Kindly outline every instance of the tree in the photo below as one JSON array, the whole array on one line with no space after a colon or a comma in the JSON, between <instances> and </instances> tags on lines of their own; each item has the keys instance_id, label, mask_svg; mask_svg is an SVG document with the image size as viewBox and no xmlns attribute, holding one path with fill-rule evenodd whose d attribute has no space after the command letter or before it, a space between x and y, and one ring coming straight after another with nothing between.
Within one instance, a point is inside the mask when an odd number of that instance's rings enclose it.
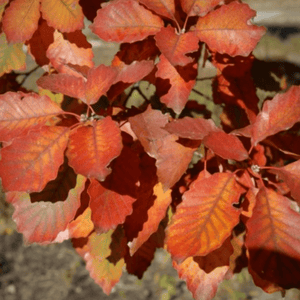
<instances>
[{"instance_id":1,"label":"tree","mask_svg":"<svg viewBox=\"0 0 300 300\"><path fill-rule=\"evenodd\" d=\"M128 272L140 278L151 263L156 249L162 247L171 253L174 267L196 299L212 299L220 283L246 266L257 285L269 293L300 287L300 232L299 199L300 151L299 147L300 87L293 86L281 91L271 100L258 98L250 70L255 60L252 51L265 32L265 28L250 24L249 20L256 15L254 11L240 1L198 0L163 1L133 0L93 1L30 0L1 0L0 4L1 28L1 52L0 138L2 142L0 172L7 201L15 207L13 218L27 243L49 244L71 239L76 250L84 258L91 276L108 295L119 279L125 265ZM120 43L120 49L109 66L94 66L92 48L82 33L84 17L92 21L91 30L103 40ZM28 52L47 72L37 81L39 93L28 92L18 83L16 70L25 69L24 43ZM213 102L206 100L201 104L190 98L191 92L208 64L212 64L218 72L212 79ZM208 107L219 106L222 110L215 124ZM155 87L155 93L147 95L141 86L141 81ZM142 99L137 103L132 95L135 91Z\"/></svg>"}]
</instances>

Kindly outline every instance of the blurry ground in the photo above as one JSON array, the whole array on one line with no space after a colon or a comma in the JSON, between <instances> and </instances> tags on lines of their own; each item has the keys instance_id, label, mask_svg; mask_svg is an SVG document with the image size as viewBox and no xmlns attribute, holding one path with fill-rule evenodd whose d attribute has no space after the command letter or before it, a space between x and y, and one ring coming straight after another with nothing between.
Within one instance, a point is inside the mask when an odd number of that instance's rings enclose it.
<instances>
[{"instance_id":1,"label":"blurry ground","mask_svg":"<svg viewBox=\"0 0 300 300\"><path fill-rule=\"evenodd\" d=\"M118 300L125 299L146 300L174 300L178 299L191 300L192 298L183 281L179 280L176 271L172 268L170 258L163 250L157 251L154 262L144 275L141 281L128 274L124 274L110 296L106 296L98 285L90 278L82 260L75 252L69 242L54 245L44 246L33 245L28 247L23 247L22 236L14 231L14 224L11 220L12 208L6 204L0 194L0 300ZM300 79L300 0L247 0L250 6L258 10L258 17L253 20L268 27L269 32L261 41L255 51L256 56L261 59L278 63L278 68L282 68L288 78L297 84ZM235 300L250 299L254 300L281 299L281 295L277 293L269 295L254 285L250 275L245 270L229 281L224 282L219 288L216 300L226 299ZM96 47L96 64L102 63L109 64L110 60L118 48L116 44L105 44L98 41L89 35ZM287 300L293 300L300 299L300 294L298 290L289 290L285 298ZM36 78L41 77L41 71L37 71L30 79L26 80L27 87L33 89ZM200 82L197 87L204 94L210 97L210 89Z\"/></svg>"}]
</instances>

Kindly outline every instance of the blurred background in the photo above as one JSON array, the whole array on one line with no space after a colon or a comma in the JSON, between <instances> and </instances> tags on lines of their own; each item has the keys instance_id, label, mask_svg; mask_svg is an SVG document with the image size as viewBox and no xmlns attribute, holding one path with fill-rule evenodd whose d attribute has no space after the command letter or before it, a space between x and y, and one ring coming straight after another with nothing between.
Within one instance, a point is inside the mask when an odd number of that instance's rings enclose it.
<instances>
[{"instance_id":1,"label":"blurred background","mask_svg":"<svg viewBox=\"0 0 300 300\"><path fill-rule=\"evenodd\" d=\"M177 273L172 267L169 255L161 249L157 252L153 263L146 272L143 279L139 280L132 275L124 274L110 296L106 296L90 277L83 261L74 251L70 242L45 246L33 245L25 247L22 240L22 235L15 231L15 225L11 218L14 209L5 202L2 191L0 197L0 300L97 300L108 299L112 300L127 299L143 300L147 299L160 300L193 299L184 282L178 279ZM300 0L245 0L253 9L257 10L257 15L252 22L267 27L268 31L259 43L254 53L258 59L264 61L264 67L265 73L261 76L272 76L289 84L300 84ZM274 300L281 299L280 293L268 295L254 285L250 275L245 270L229 281L225 281L219 288L216 299L233 299ZM118 44L102 42L87 29L85 33L95 48L95 61L97 65L101 63L109 64L113 56L118 50ZM29 89L36 89L35 82L42 74L43 70L39 69L24 81L24 86ZM300 294L298 290L292 289L287 292L285 300L300 299ZM207 97L211 97L211 86L195 86ZM28 71L35 67L34 63L28 56ZM265 91L263 87L260 92L264 95L273 91ZM207 71L212 75L214 70Z\"/></svg>"}]
</instances>

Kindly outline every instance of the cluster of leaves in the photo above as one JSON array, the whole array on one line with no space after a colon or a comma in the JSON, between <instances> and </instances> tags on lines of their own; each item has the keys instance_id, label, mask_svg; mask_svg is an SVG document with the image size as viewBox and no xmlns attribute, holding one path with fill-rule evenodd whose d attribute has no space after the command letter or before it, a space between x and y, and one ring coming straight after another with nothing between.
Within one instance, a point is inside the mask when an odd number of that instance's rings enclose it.
<instances>
[{"instance_id":1,"label":"cluster of leaves","mask_svg":"<svg viewBox=\"0 0 300 300\"><path fill-rule=\"evenodd\" d=\"M2 58L0 68L2 87L0 98L0 139L2 143L0 166L0 174L7 201L15 207L13 218L26 243L48 244L71 239L76 250L84 258L91 276L108 295L119 279L124 269L140 278L151 263L156 249L163 246L171 255L174 267L196 299L212 299L220 283L245 267L249 269L256 285L270 293L300 286L300 217L298 212L300 181L300 140L299 136L300 106L300 88L295 86L262 103L261 109L251 74L254 59L252 52L265 30L249 22L256 14L248 5L233 0L115 0L100 4L105 1L47 0L0 0L1 40L0 51ZM207 62L215 67L218 73L212 80L214 104L221 104L220 126L216 126L210 117L195 117L194 112L206 107L188 99L199 73L206 68ZM91 30L103 40L121 43L120 49L109 66L94 66L92 48L82 33L84 17L92 21ZM38 80L39 94L26 91L15 81L14 70L22 70L25 65L24 43L28 52L47 73ZM138 87L141 79L156 87L153 97L147 97ZM138 91L144 99L140 104L128 104L133 91ZM65 95L59 99L53 94L44 95L45 90Z\"/></svg>"}]
</instances>

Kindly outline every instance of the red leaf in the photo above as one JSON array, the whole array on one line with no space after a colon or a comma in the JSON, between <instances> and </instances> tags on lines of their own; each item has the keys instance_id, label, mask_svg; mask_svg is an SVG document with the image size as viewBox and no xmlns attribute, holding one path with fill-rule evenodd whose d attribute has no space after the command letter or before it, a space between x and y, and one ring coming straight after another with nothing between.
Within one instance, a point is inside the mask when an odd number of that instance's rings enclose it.
<instances>
[{"instance_id":1,"label":"red leaf","mask_svg":"<svg viewBox=\"0 0 300 300\"><path fill-rule=\"evenodd\" d=\"M143 229L139 233L137 237L132 241L130 248L130 252L131 256L144 244L153 233L157 231L160 223L165 216L172 199L171 196L171 190L168 190L166 193L163 191L161 183L158 183L154 188L154 194L156 197L154 204L148 211L148 219L143 225Z\"/></svg>"},{"instance_id":2,"label":"red leaf","mask_svg":"<svg viewBox=\"0 0 300 300\"><path fill-rule=\"evenodd\" d=\"M186 170L190 162L195 149L185 147L176 142L177 136L169 134L166 130L162 129L166 124L168 119L168 115L163 115L159 110L152 110L150 106L144 113L129 118L132 129L140 141L147 153L152 157L156 159L157 173L159 179L162 183L165 191L174 185L180 178ZM175 160L179 163L174 164Z\"/></svg>"},{"instance_id":3,"label":"red leaf","mask_svg":"<svg viewBox=\"0 0 300 300\"><path fill-rule=\"evenodd\" d=\"M191 91L195 83L194 79L186 81L184 79L165 57L164 55L160 55L160 61L157 65L158 70L155 75L160 78L165 79L169 79L171 86L167 94L160 97L160 101L166 104L167 107L172 108L178 115L182 111L185 106Z\"/></svg>"},{"instance_id":4,"label":"red leaf","mask_svg":"<svg viewBox=\"0 0 300 300\"><path fill-rule=\"evenodd\" d=\"M56 31L54 34L54 41L48 48L46 54L54 68L61 73L70 73L70 68L65 66L68 64L83 66L93 67L94 65L93 60L92 62L93 56L93 52L91 48L81 48L75 44L70 42L64 38L61 33Z\"/></svg>"},{"instance_id":5,"label":"red leaf","mask_svg":"<svg viewBox=\"0 0 300 300\"><path fill-rule=\"evenodd\" d=\"M112 67L110 66L100 65L96 68L94 68L90 70L89 69L86 85L85 99L86 103L90 104L91 105L95 103L99 100L100 96L104 95L109 89L113 83L114 83L117 76L117 71Z\"/></svg>"},{"instance_id":6,"label":"red leaf","mask_svg":"<svg viewBox=\"0 0 300 300\"><path fill-rule=\"evenodd\" d=\"M70 166L74 169L76 173L81 174L89 178L95 178L102 182L111 171L107 167L110 162L121 153L122 147L121 131L115 122L109 117L106 118L98 121L90 122L91 126L82 126L77 128L71 132L67 152L67 158L68 156Z\"/></svg>"},{"instance_id":7,"label":"red leaf","mask_svg":"<svg viewBox=\"0 0 300 300\"><path fill-rule=\"evenodd\" d=\"M222 2L224 2L225 1L217 0L180 0L182 8L187 15L190 16L196 16L196 15L200 16L204 16L216 6Z\"/></svg>"},{"instance_id":8,"label":"red leaf","mask_svg":"<svg viewBox=\"0 0 300 300\"><path fill-rule=\"evenodd\" d=\"M228 236L230 236L233 228L239 221L240 211L231 205L238 202L240 197L241 191L237 184L233 175L228 173L216 173L208 178L197 180L192 183L189 190L183 194L183 202L179 204L170 224L167 229L166 244L174 260L181 262L189 256L203 256L220 247Z\"/></svg>"},{"instance_id":9,"label":"red leaf","mask_svg":"<svg viewBox=\"0 0 300 300\"><path fill-rule=\"evenodd\" d=\"M174 185L181 177L185 172L187 170L188 166L192 159L194 151L199 147L192 148L184 146L177 142L177 136L173 135L169 135L162 139L156 141L157 153L155 157L156 158L157 174L159 180L163 185L164 192L166 191Z\"/></svg>"},{"instance_id":10,"label":"red leaf","mask_svg":"<svg viewBox=\"0 0 300 300\"><path fill-rule=\"evenodd\" d=\"M155 160L147 155L144 152L141 156L140 168L140 172L139 180L140 184L138 188L137 195L138 195L137 199L133 204L133 213L126 218L124 225L125 233L128 241L132 241L138 234L138 232L142 230L144 224L148 219L148 210L153 206L155 198L153 194L153 189L157 182L156 169L155 164Z\"/></svg>"},{"instance_id":11,"label":"red leaf","mask_svg":"<svg viewBox=\"0 0 300 300\"><path fill-rule=\"evenodd\" d=\"M52 127L44 126L36 130L30 131L26 136L25 134L15 138L11 144L1 150L0 173L4 190L11 191L40 192L46 185L49 181L55 179L59 168L62 164L64 160L64 152L67 145L69 134L69 128L54 126Z\"/></svg>"},{"instance_id":12,"label":"red leaf","mask_svg":"<svg viewBox=\"0 0 300 300\"><path fill-rule=\"evenodd\" d=\"M58 93L62 93L71 97L77 98L80 99L85 99L85 87L86 89L85 81L83 77L77 77L66 74L51 74L46 76L40 77L37 81L37 85L43 89L47 89L53 92Z\"/></svg>"},{"instance_id":13,"label":"red leaf","mask_svg":"<svg viewBox=\"0 0 300 300\"><path fill-rule=\"evenodd\" d=\"M230 159L240 161L242 161L248 158L248 153L241 142L238 137L226 133L220 130L214 131L205 136L202 142L205 146L213 151L217 155L225 159Z\"/></svg>"},{"instance_id":14,"label":"red leaf","mask_svg":"<svg viewBox=\"0 0 300 300\"><path fill-rule=\"evenodd\" d=\"M204 17L199 19L196 25L196 34L200 40L207 44L211 51L222 53L226 53L231 56L235 56L239 55L244 56L248 56L254 49L256 45L265 32L266 31L264 27L259 27L255 25L249 25L248 21L256 15L255 11L249 8L248 4L241 4L237 2L233 2L227 5L223 5L216 10L211 12ZM232 20L234 22L228 22L228 20Z\"/></svg>"},{"instance_id":15,"label":"red leaf","mask_svg":"<svg viewBox=\"0 0 300 300\"><path fill-rule=\"evenodd\" d=\"M48 26L46 21L42 19L41 19L39 23L39 25L37 29L28 43L29 43L29 51L33 56L34 57L37 64L41 66L46 65L48 65L50 61L46 55L46 52L49 46L50 45L54 42L53 33L54 35L54 30L53 28Z\"/></svg>"},{"instance_id":16,"label":"red leaf","mask_svg":"<svg viewBox=\"0 0 300 300\"><path fill-rule=\"evenodd\" d=\"M23 42L30 39L38 27L38 22L40 15L39 9L40 5L40 0L16 0L11 2L9 7L5 11L5 13L2 22L3 30L6 35L8 42L11 43Z\"/></svg>"},{"instance_id":17,"label":"red leaf","mask_svg":"<svg viewBox=\"0 0 300 300\"><path fill-rule=\"evenodd\" d=\"M155 35L163 26L163 22L161 18L153 14L142 6L137 3L139 2L132 0L116 0L106 4L103 8L98 10L96 18L94 19L94 23L90 26L93 32L99 36L102 39L106 41L113 41L122 43L125 42L133 42L145 39L148 35Z\"/></svg>"},{"instance_id":18,"label":"red leaf","mask_svg":"<svg viewBox=\"0 0 300 300\"><path fill-rule=\"evenodd\" d=\"M90 273L90 275L95 281L99 286L101 286L105 294L109 295L112 289L119 280L122 274L122 269L124 265L124 259L119 260L116 264L110 262L107 258L111 254L110 245L112 240L111 235L112 237L113 230L103 234L99 234L93 233L88 237L88 241L86 245L82 248L76 248L77 252L83 257L86 262L86 268Z\"/></svg>"},{"instance_id":19,"label":"red leaf","mask_svg":"<svg viewBox=\"0 0 300 300\"><path fill-rule=\"evenodd\" d=\"M100 65L96 68L90 69L87 76L87 81L80 73L76 76L65 74L53 74L39 78L37 84L42 88L51 90L53 92L62 93L71 97L78 98L84 102L91 105L97 102L101 96L107 92L110 87L114 82L117 76L117 72L114 67L107 66L103 65Z\"/></svg>"},{"instance_id":20,"label":"red leaf","mask_svg":"<svg viewBox=\"0 0 300 300\"><path fill-rule=\"evenodd\" d=\"M174 0L155 0L157 1L149 0L139 0L139 2L143 4L148 8L158 14L166 17L174 20L175 8Z\"/></svg>"},{"instance_id":21,"label":"red leaf","mask_svg":"<svg viewBox=\"0 0 300 300\"><path fill-rule=\"evenodd\" d=\"M47 244L53 242L60 242L69 238L68 234L64 236L64 231L67 227L68 223L73 219L80 204L80 195L85 186L85 177L78 175L76 187L70 190L66 199L60 199L60 201L53 203L46 200L46 202L42 201L31 203L29 194L22 192L9 192L6 196L8 202L12 203L15 209L13 216L13 218L17 225L17 230L24 235L26 243L34 243Z\"/></svg>"},{"instance_id":22,"label":"red leaf","mask_svg":"<svg viewBox=\"0 0 300 300\"><path fill-rule=\"evenodd\" d=\"M183 66L189 63L193 62L193 58L186 56L187 53L191 53L197 51L199 47L198 43L198 39L194 33L194 32L181 33L177 33L174 27L168 26L169 27L164 27L157 33L155 37L156 43L158 47L164 56L168 59L170 63L174 66L178 65Z\"/></svg>"},{"instance_id":23,"label":"red leaf","mask_svg":"<svg viewBox=\"0 0 300 300\"><path fill-rule=\"evenodd\" d=\"M287 185L291 191L292 196L298 203L300 206L300 197L299 193L300 187L300 160L299 160L285 166L281 168L275 169L271 169L270 171L275 173L279 175L279 176Z\"/></svg>"},{"instance_id":24,"label":"red leaf","mask_svg":"<svg viewBox=\"0 0 300 300\"><path fill-rule=\"evenodd\" d=\"M22 135L29 130L43 125L50 119L59 114L63 113L60 107L47 96L38 96L37 94L31 93L29 94L8 92L0 96L0 140L7 142L18 136Z\"/></svg>"},{"instance_id":25,"label":"red leaf","mask_svg":"<svg viewBox=\"0 0 300 300\"><path fill-rule=\"evenodd\" d=\"M234 252L231 243L229 237L220 248L203 257L188 257L184 262L180 263L173 261L173 266L177 271L180 278L186 281L188 289L191 291L195 300L209 300L213 299L216 294L219 284L224 280L229 269L229 261L230 255Z\"/></svg>"},{"instance_id":26,"label":"red leaf","mask_svg":"<svg viewBox=\"0 0 300 300\"><path fill-rule=\"evenodd\" d=\"M120 51L116 54L114 59L112 62L113 65L116 58L117 58L122 61L126 64L128 65L135 61L141 61L150 59L154 61L155 57L159 54L159 51L155 44L155 39L151 36L149 36L149 37L141 41L136 42L132 43L122 43L120 46Z\"/></svg>"},{"instance_id":27,"label":"red leaf","mask_svg":"<svg viewBox=\"0 0 300 300\"><path fill-rule=\"evenodd\" d=\"M116 67L117 68L119 73L118 74L117 79L116 77L115 82L117 82L121 81L127 83L135 83L141 80L146 76L153 70L154 66L154 62L152 61L145 61L147 60L139 61L135 61L133 62L129 65L127 65L121 61L119 61L117 65L116 59L114 59L114 61L112 65Z\"/></svg>"},{"instance_id":28,"label":"red leaf","mask_svg":"<svg viewBox=\"0 0 300 300\"><path fill-rule=\"evenodd\" d=\"M132 203L137 200L127 195L122 195L111 190L107 189L101 185L98 181L92 180L90 185L88 189L88 193L90 196L90 206L92 213L91 217L97 231L101 233L106 232L111 229L115 229L117 225L124 223L126 216L132 214Z\"/></svg>"},{"instance_id":29,"label":"red leaf","mask_svg":"<svg viewBox=\"0 0 300 300\"><path fill-rule=\"evenodd\" d=\"M180 137L185 138L197 140L201 140L210 133L219 130L214 123L212 119L206 120L207 119L197 118L185 117L181 119L174 119L163 128L167 130L167 131Z\"/></svg>"},{"instance_id":30,"label":"red leaf","mask_svg":"<svg viewBox=\"0 0 300 300\"><path fill-rule=\"evenodd\" d=\"M249 252L249 258L251 267L262 279L270 281L285 289L300 287L300 283L298 279L300 275L300 232L299 234L300 220L299 213L290 208L290 200L272 190L262 187L257 195L257 199L252 216L246 223L247 229L246 242L246 246Z\"/></svg>"},{"instance_id":31,"label":"red leaf","mask_svg":"<svg viewBox=\"0 0 300 300\"><path fill-rule=\"evenodd\" d=\"M167 219L165 219L160 223L156 232L152 234L146 242L135 252L133 256L129 255L125 256L126 268L129 274L135 274L140 280L144 273L151 264L154 258L155 253L157 248L162 248L164 244L165 230Z\"/></svg>"},{"instance_id":32,"label":"red leaf","mask_svg":"<svg viewBox=\"0 0 300 300\"><path fill-rule=\"evenodd\" d=\"M261 112L257 115L256 121L253 125L252 130L252 142L254 146L259 142L263 140L267 137L275 134L281 131L290 129L295 123L300 121L300 87L296 86L292 86L286 93L282 94L278 94L271 100L265 101Z\"/></svg>"},{"instance_id":33,"label":"red leaf","mask_svg":"<svg viewBox=\"0 0 300 300\"><path fill-rule=\"evenodd\" d=\"M43 17L47 22L51 26L56 29L62 32L70 32L84 28L84 22L83 24L84 16L82 10L79 4L78 5L78 0L69 0L65 1L59 0L41 0L41 10Z\"/></svg>"}]
</instances>

